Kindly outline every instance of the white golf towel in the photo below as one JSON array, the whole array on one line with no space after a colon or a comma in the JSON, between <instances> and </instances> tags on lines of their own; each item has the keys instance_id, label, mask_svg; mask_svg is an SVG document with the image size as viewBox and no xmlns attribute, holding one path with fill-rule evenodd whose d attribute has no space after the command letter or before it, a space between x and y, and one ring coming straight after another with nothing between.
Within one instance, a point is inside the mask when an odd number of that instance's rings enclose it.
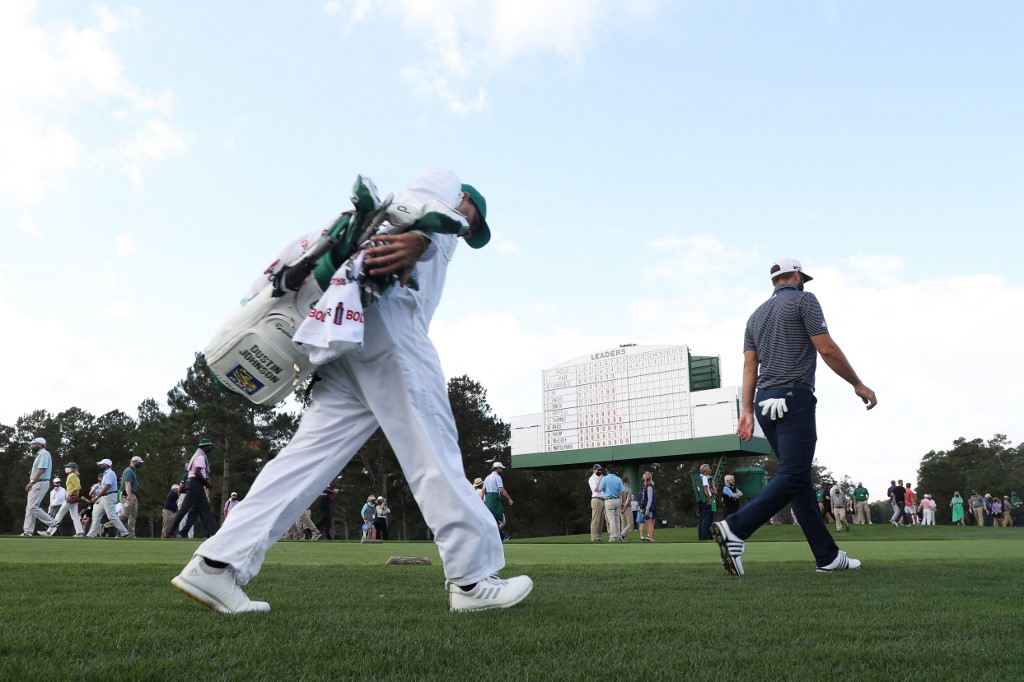
<instances>
[{"instance_id":1,"label":"white golf towel","mask_svg":"<svg viewBox=\"0 0 1024 682\"><path fill-rule=\"evenodd\" d=\"M346 352L361 348L363 343L364 322L358 275L362 270L364 253L360 250L350 263L343 264L335 273L330 285L300 325L293 338L296 348L308 355L313 365L322 365L335 359Z\"/></svg>"}]
</instances>

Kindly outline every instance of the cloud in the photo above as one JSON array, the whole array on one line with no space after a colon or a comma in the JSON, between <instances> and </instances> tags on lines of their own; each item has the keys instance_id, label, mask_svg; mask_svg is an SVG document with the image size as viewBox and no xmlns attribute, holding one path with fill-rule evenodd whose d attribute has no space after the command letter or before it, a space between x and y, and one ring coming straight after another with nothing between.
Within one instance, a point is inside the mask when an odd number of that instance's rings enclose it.
<instances>
[{"instance_id":1,"label":"cloud","mask_svg":"<svg viewBox=\"0 0 1024 682\"><path fill-rule=\"evenodd\" d=\"M33 220L26 214L23 213L18 216L16 225L19 230L32 237L40 237L40 230Z\"/></svg>"},{"instance_id":2,"label":"cloud","mask_svg":"<svg viewBox=\"0 0 1024 682\"><path fill-rule=\"evenodd\" d=\"M154 161L184 150L184 135L164 120L174 100L170 90L150 92L132 83L112 40L118 32L134 29L139 10L130 8L116 12L103 6L95 7L91 25L77 26L66 19L44 25L35 17L36 3L25 0L11 0L0 4L0 62L18 67L0 70L0 159L0 202L16 205L35 205L66 179L88 176L74 173L88 163L103 169L106 160L115 157L137 185L141 182L145 161ZM105 121L111 130L97 130L97 121ZM164 112L164 119L154 120L153 111Z\"/></svg>"},{"instance_id":3,"label":"cloud","mask_svg":"<svg viewBox=\"0 0 1024 682\"><path fill-rule=\"evenodd\" d=\"M389 19L398 19L405 32L421 41L425 54L402 71L403 78L421 97L437 99L448 103L449 109L462 117L487 110L487 91L484 84L522 59L552 54L578 68L606 30L613 30L624 23L643 24L653 21L664 3L659 0L557 0L494 0L490 3L471 0L403 0L383 8ZM362 22L368 22L381 7L366 0L345 3L338 0L331 0L322 6L325 13L340 20L346 33Z\"/></svg>"},{"instance_id":4,"label":"cloud","mask_svg":"<svg viewBox=\"0 0 1024 682\"><path fill-rule=\"evenodd\" d=\"M119 257L125 257L134 256L137 252L137 245L132 237L128 235L122 235L118 237L116 247L116 252Z\"/></svg>"}]
</instances>

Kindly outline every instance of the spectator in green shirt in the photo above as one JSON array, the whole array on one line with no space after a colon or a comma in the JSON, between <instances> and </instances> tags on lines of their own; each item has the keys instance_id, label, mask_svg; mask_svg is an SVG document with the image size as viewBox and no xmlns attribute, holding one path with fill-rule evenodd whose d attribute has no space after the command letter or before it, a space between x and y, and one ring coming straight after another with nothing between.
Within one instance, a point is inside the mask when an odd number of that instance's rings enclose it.
<instances>
[{"instance_id":1,"label":"spectator in green shirt","mask_svg":"<svg viewBox=\"0 0 1024 682\"><path fill-rule=\"evenodd\" d=\"M869 492L864 486L862 482L858 482L853 494L856 514L855 519L855 523L860 524L872 524L870 506L868 502Z\"/></svg>"},{"instance_id":2,"label":"spectator in green shirt","mask_svg":"<svg viewBox=\"0 0 1024 682\"><path fill-rule=\"evenodd\" d=\"M130 465L123 471L121 479L120 500L122 508L120 518L129 531L128 538L136 538L135 530L138 514L138 481L137 470L144 463L140 456L133 456L130 461Z\"/></svg>"}]
</instances>

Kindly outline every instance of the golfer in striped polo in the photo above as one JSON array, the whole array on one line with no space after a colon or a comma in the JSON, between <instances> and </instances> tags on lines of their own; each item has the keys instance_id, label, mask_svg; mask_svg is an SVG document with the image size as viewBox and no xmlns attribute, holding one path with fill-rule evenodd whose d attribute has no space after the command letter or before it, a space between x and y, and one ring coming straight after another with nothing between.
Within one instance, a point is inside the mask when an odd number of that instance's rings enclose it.
<instances>
[{"instance_id":1,"label":"golfer in striped polo","mask_svg":"<svg viewBox=\"0 0 1024 682\"><path fill-rule=\"evenodd\" d=\"M778 475L744 507L713 525L712 534L720 546L723 565L731 575L743 575L742 555L745 540L790 502L815 558L818 572L859 569L860 561L848 557L834 542L819 512L811 479L811 470L816 444L815 398L814 394L816 359L818 353L830 369L853 386L857 395L870 410L877 404L875 392L863 384L839 347L829 335L820 305L814 294L804 291L804 284L812 279L803 272L799 260L788 258L773 263L770 273L774 287L773 295L753 313L747 323L744 340L744 366L741 415L737 433L744 442L752 437L756 417L779 462ZM754 400L761 409L754 415Z\"/></svg>"}]
</instances>

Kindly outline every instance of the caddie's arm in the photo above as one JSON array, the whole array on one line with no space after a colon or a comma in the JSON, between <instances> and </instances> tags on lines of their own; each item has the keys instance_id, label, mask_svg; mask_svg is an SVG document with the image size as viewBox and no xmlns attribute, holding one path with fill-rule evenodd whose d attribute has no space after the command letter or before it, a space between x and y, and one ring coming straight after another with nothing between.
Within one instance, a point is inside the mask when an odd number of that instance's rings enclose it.
<instances>
[{"instance_id":1,"label":"caddie's arm","mask_svg":"<svg viewBox=\"0 0 1024 682\"><path fill-rule=\"evenodd\" d=\"M741 398L741 413L737 433L741 440L748 441L752 438L754 427L753 403L755 392L758 366L759 362L756 350L749 350L744 352L743 380Z\"/></svg>"},{"instance_id":2,"label":"caddie's arm","mask_svg":"<svg viewBox=\"0 0 1024 682\"><path fill-rule=\"evenodd\" d=\"M500 494L504 497L511 507L513 503L512 500L505 489L502 486L499 490Z\"/></svg>"},{"instance_id":3,"label":"caddie's arm","mask_svg":"<svg viewBox=\"0 0 1024 682\"><path fill-rule=\"evenodd\" d=\"M373 241L380 244L365 249L365 263L371 276L378 276L399 273L399 284L404 286L411 275L413 268L430 244L429 237L419 232L408 232L399 234L374 236Z\"/></svg>"},{"instance_id":4,"label":"caddie's arm","mask_svg":"<svg viewBox=\"0 0 1024 682\"><path fill-rule=\"evenodd\" d=\"M132 489L132 485L130 481L125 481L125 494L127 499L130 500L133 493Z\"/></svg>"},{"instance_id":5,"label":"caddie's arm","mask_svg":"<svg viewBox=\"0 0 1024 682\"><path fill-rule=\"evenodd\" d=\"M866 405L866 409L870 410L878 403L874 391L864 385L855 372L841 349L834 341L829 334L820 334L810 337L813 345L824 361L834 372L853 386L856 393Z\"/></svg>"}]
</instances>

